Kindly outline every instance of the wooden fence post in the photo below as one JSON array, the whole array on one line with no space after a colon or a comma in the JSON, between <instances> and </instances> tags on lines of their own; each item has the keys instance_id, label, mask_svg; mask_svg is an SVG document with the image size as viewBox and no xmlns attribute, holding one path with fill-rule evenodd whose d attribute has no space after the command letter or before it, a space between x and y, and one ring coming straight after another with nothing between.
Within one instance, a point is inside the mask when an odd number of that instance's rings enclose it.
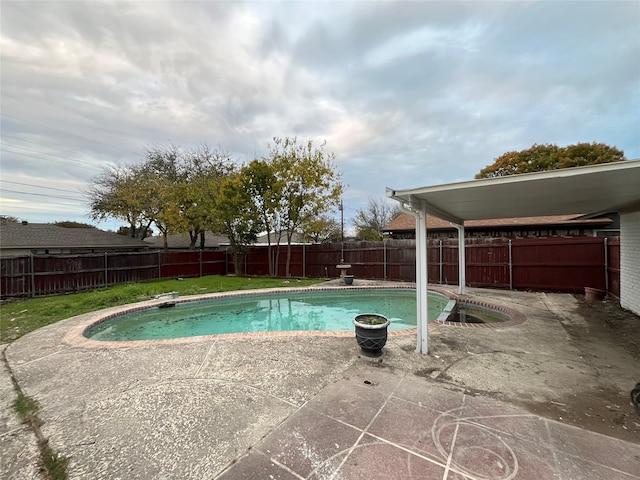
<instances>
[{"instance_id":1,"label":"wooden fence post","mask_svg":"<svg viewBox=\"0 0 640 480\"><path fill-rule=\"evenodd\" d=\"M30 253L30 263L29 261L30 267L30 295L32 298L35 297L35 265L34 260L33 253Z\"/></svg>"},{"instance_id":2,"label":"wooden fence post","mask_svg":"<svg viewBox=\"0 0 640 480\"><path fill-rule=\"evenodd\" d=\"M441 239L439 241L439 284L443 284L443 243Z\"/></svg>"},{"instance_id":3,"label":"wooden fence post","mask_svg":"<svg viewBox=\"0 0 640 480\"><path fill-rule=\"evenodd\" d=\"M608 294L609 290L608 266L608 238L604 236L604 264L605 286L605 290Z\"/></svg>"},{"instance_id":4,"label":"wooden fence post","mask_svg":"<svg viewBox=\"0 0 640 480\"><path fill-rule=\"evenodd\" d=\"M105 250L104 255L104 284L105 288L108 287L108 254Z\"/></svg>"},{"instance_id":5,"label":"wooden fence post","mask_svg":"<svg viewBox=\"0 0 640 480\"><path fill-rule=\"evenodd\" d=\"M383 237L383 280L386 281L387 279L387 256L386 241L386 237Z\"/></svg>"},{"instance_id":6,"label":"wooden fence post","mask_svg":"<svg viewBox=\"0 0 640 480\"><path fill-rule=\"evenodd\" d=\"M513 290L513 271L512 250L512 241L513 240L509 239L508 244L508 254L509 276L509 284L510 290Z\"/></svg>"}]
</instances>

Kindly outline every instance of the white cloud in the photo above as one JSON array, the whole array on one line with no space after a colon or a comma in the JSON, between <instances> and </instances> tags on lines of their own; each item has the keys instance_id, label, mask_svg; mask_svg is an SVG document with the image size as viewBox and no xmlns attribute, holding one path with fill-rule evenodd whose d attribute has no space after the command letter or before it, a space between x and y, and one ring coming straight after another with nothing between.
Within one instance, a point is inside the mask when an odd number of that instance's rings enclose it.
<instances>
[{"instance_id":1,"label":"white cloud","mask_svg":"<svg viewBox=\"0 0 640 480\"><path fill-rule=\"evenodd\" d=\"M464 25L458 28L439 28L431 26L423 26L415 30L407 32L402 32L385 43L378 46L372 50L365 56L364 63L368 66L377 68L407 57L413 57L420 54L431 51L443 56L452 55L455 51L468 52L477 51L477 40L484 30L483 26L477 25Z\"/></svg>"}]
</instances>

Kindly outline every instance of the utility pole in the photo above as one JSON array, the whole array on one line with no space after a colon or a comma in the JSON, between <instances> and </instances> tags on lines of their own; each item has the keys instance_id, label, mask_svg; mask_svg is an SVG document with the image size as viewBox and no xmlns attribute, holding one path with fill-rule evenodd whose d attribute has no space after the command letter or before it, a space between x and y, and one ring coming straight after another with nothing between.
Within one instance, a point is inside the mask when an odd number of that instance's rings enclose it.
<instances>
[{"instance_id":1,"label":"utility pole","mask_svg":"<svg viewBox=\"0 0 640 480\"><path fill-rule=\"evenodd\" d=\"M341 199L339 208L341 213L341 264L345 263L344 262L344 208L342 199Z\"/></svg>"}]
</instances>

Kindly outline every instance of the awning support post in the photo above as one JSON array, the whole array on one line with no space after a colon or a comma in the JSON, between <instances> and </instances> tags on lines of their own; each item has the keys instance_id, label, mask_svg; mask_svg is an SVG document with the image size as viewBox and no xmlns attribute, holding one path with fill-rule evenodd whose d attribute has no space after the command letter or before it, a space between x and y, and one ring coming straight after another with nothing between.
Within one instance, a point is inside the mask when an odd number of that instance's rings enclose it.
<instances>
[{"instance_id":1,"label":"awning support post","mask_svg":"<svg viewBox=\"0 0 640 480\"><path fill-rule=\"evenodd\" d=\"M459 267L459 276L458 274L459 281L459 285L458 294L465 294L466 280L466 262L465 239L465 230L464 226L459 224L451 223L458 231L458 235Z\"/></svg>"},{"instance_id":2,"label":"awning support post","mask_svg":"<svg viewBox=\"0 0 640 480\"><path fill-rule=\"evenodd\" d=\"M417 312L417 322L420 327L416 353L428 354L428 298L427 259L427 236L426 213L423 209L418 212L416 232L420 232L420 236L416 235L417 244L416 267L416 283L418 311Z\"/></svg>"},{"instance_id":3,"label":"awning support post","mask_svg":"<svg viewBox=\"0 0 640 480\"><path fill-rule=\"evenodd\" d=\"M416 296L417 340L416 353L428 354L428 298L427 291L428 287L427 272L427 237L426 212L422 209L409 208L400 202L400 209L414 217L416 220Z\"/></svg>"}]
</instances>

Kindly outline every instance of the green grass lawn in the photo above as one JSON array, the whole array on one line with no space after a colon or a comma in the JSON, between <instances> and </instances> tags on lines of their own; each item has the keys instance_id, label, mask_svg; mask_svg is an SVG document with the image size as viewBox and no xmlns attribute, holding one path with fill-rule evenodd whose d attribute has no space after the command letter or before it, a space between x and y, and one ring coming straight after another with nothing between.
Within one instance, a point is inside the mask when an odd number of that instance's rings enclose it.
<instances>
[{"instance_id":1,"label":"green grass lawn","mask_svg":"<svg viewBox=\"0 0 640 480\"><path fill-rule=\"evenodd\" d=\"M132 284L121 285L79 293L10 301L0 305L0 343L9 343L34 330L66 318L104 308L147 300L161 293L178 292L181 296L239 290L285 287L302 287L323 282L317 279L289 280L258 277L206 276L206 277L183 279L164 279Z\"/></svg>"}]
</instances>

